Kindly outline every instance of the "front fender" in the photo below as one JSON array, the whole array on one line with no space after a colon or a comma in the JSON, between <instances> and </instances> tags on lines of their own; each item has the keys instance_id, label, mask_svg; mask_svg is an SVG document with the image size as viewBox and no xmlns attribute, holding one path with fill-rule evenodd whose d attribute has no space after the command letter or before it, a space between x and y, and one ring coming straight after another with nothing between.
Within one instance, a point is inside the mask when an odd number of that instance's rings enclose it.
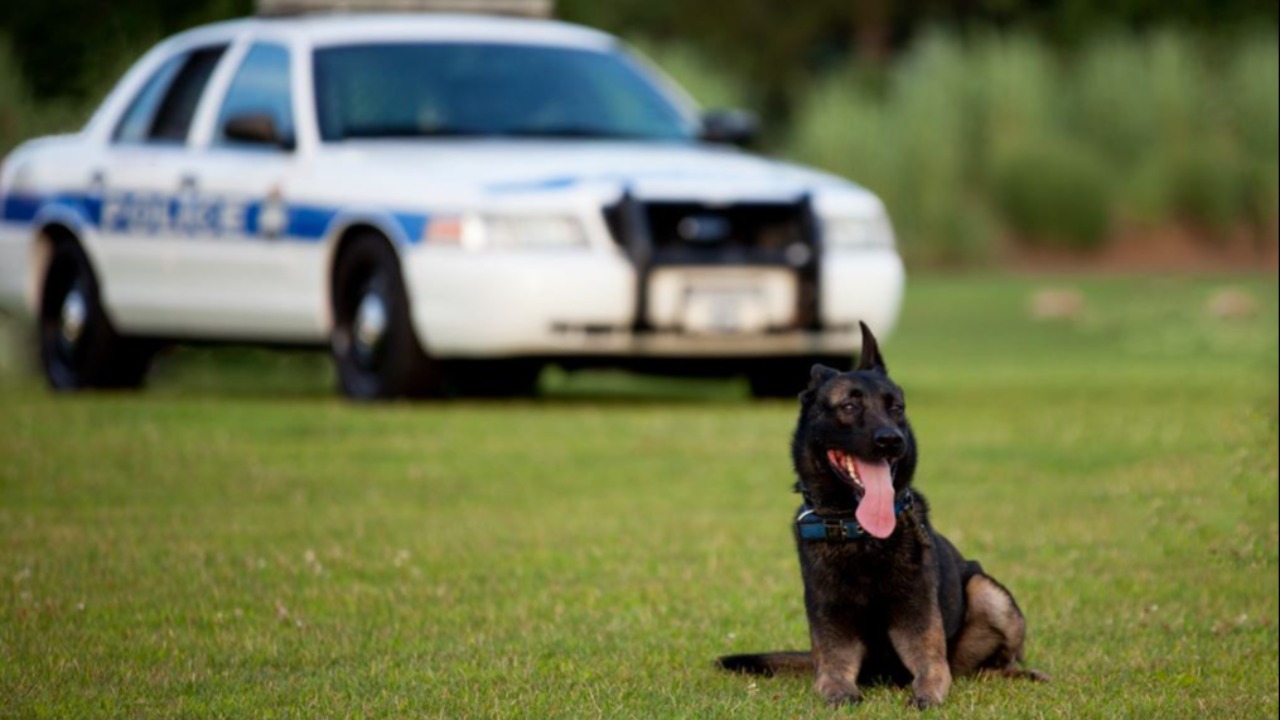
<instances>
[{"instance_id":1,"label":"front fender","mask_svg":"<svg viewBox=\"0 0 1280 720\"><path fill-rule=\"evenodd\" d=\"M405 250L421 243L430 217L424 213L390 212L385 210L357 208L339 210L328 223L324 236L326 244L325 276L321 280L321 285L324 289L322 313L326 327L331 328L333 323L332 312L331 283L339 250L343 241L355 230L365 228L378 232L387 238L403 265ZM410 291L406 282L406 292Z\"/></svg>"}]
</instances>

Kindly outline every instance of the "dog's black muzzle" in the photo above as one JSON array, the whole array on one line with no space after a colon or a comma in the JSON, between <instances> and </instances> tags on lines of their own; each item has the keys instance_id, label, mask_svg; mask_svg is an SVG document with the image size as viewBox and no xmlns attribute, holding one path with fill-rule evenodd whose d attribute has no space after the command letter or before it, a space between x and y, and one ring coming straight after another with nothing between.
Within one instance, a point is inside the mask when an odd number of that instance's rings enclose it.
<instances>
[{"instance_id":1,"label":"dog's black muzzle","mask_svg":"<svg viewBox=\"0 0 1280 720\"><path fill-rule=\"evenodd\" d=\"M902 432L894 428L878 428L873 435L873 442L877 455L884 460L892 461L900 459L906 451L906 439Z\"/></svg>"}]
</instances>

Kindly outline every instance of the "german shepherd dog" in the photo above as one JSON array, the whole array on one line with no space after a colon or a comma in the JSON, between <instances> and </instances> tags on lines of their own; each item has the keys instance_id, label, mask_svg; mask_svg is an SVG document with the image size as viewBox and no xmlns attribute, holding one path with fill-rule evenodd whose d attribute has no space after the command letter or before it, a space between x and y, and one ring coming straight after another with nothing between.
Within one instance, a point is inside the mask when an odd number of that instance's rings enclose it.
<instances>
[{"instance_id":1,"label":"german shepherd dog","mask_svg":"<svg viewBox=\"0 0 1280 720\"><path fill-rule=\"evenodd\" d=\"M794 526L812 651L722 656L717 663L727 670L764 675L788 671L815 672L815 691L831 704L857 703L862 699L858 683L885 681L912 686L912 704L922 709L942 703L954 677L982 671L1044 681L1044 674L1021 667L1027 623L1012 595L975 562L968 560L930 524L927 501L910 487L918 458L916 442L905 414L904 393L889 377L875 338L863 323L861 361L854 371L843 373L821 365L813 366L809 385L800 395L800 415L791 446L798 491L805 498Z\"/></svg>"}]
</instances>

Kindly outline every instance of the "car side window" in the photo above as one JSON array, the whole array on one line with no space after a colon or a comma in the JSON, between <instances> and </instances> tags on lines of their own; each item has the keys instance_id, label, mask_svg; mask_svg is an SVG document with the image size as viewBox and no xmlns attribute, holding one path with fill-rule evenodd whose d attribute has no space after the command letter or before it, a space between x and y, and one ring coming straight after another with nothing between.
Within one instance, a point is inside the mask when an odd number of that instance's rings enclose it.
<instances>
[{"instance_id":1,"label":"car side window","mask_svg":"<svg viewBox=\"0 0 1280 720\"><path fill-rule=\"evenodd\" d=\"M117 127L113 137L116 142L184 142L203 90L225 49L225 44L197 49L171 58L158 69L139 92Z\"/></svg>"},{"instance_id":2,"label":"car side window","mask_svg":"<svg viewBox=\"0 0 1280 720\"><path fill-rule=\"evenodd\" d=\"M287 148L292 142L294 130L291 96L289 49L275 44L259 43L252 46L229 86L217 119L215 141L218 145L238 145L238 140L226 137L226 124L229 119L250 114L258 114L270 117L276 134Z\"/></svg>"},{"instance_id":3,"label":"car side window","mask_svg":"<svg viewBox=\"0 0 1280 720\"><path fill-rule=\"evenodd\" d=\"M226 47L226 45L195 50L178 73L160 105L147 138L152 141L184 142L203 91Z\"/></svg>"},{"instance_id":4,"label":"car side window","mask_svg":"<svg viewBox=\"0 0 1280 720\"><path fill-rule=\"evenodd\" d=\"M171 84L173 79L188 57L188 54L181 54L166 61L159 69L154 72L134 98L113 133L113 140L117 142L136 143L145 142L159 103L165 92Z\"/></svg>"}]
</instances>

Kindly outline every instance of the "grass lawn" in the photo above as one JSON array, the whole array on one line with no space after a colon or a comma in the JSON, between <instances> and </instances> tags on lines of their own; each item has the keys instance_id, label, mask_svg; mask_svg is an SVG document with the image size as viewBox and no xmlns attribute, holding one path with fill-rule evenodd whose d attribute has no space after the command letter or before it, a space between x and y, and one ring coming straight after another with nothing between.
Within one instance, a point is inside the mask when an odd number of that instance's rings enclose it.
<instances>
[{"instance_id":1,"label":"grass lawn","mask_svg":"<svg viewBox=\"0 0 1280 720\"><path fill-rule=\"evenodd\" d=\"M807 636L789 524L796 503L786 452L795 403L748 401L743 382L658 381L609 375L548 375L543 401L354 406L333 396L331 373L321 356L185 349L161 359L148 392L55 398L18 369L10 331L0 398L0 717L460 717L914 717L902 689L874 688L860 709L831 711L811 692L809 678L752 679L716 672L711 658L726 652L805 647ZM1277 283L1275 278L1186 279L913 278L899 333L885 344L887 361L906 391L923 456L916 483L933 502L936 526L1013 590L1030 620L1029 661L1054 677L1051 685L960 679L937 717L1275 717L1277 713ZM1034 321L1027 310L1030 293L1046 286L1078 288L1086 307L1074 320ZM1206 310L1211 295L1228 285L1249 291L1259 305L1251 317L1220 321Z\"/></svg>"}]
</instances>

